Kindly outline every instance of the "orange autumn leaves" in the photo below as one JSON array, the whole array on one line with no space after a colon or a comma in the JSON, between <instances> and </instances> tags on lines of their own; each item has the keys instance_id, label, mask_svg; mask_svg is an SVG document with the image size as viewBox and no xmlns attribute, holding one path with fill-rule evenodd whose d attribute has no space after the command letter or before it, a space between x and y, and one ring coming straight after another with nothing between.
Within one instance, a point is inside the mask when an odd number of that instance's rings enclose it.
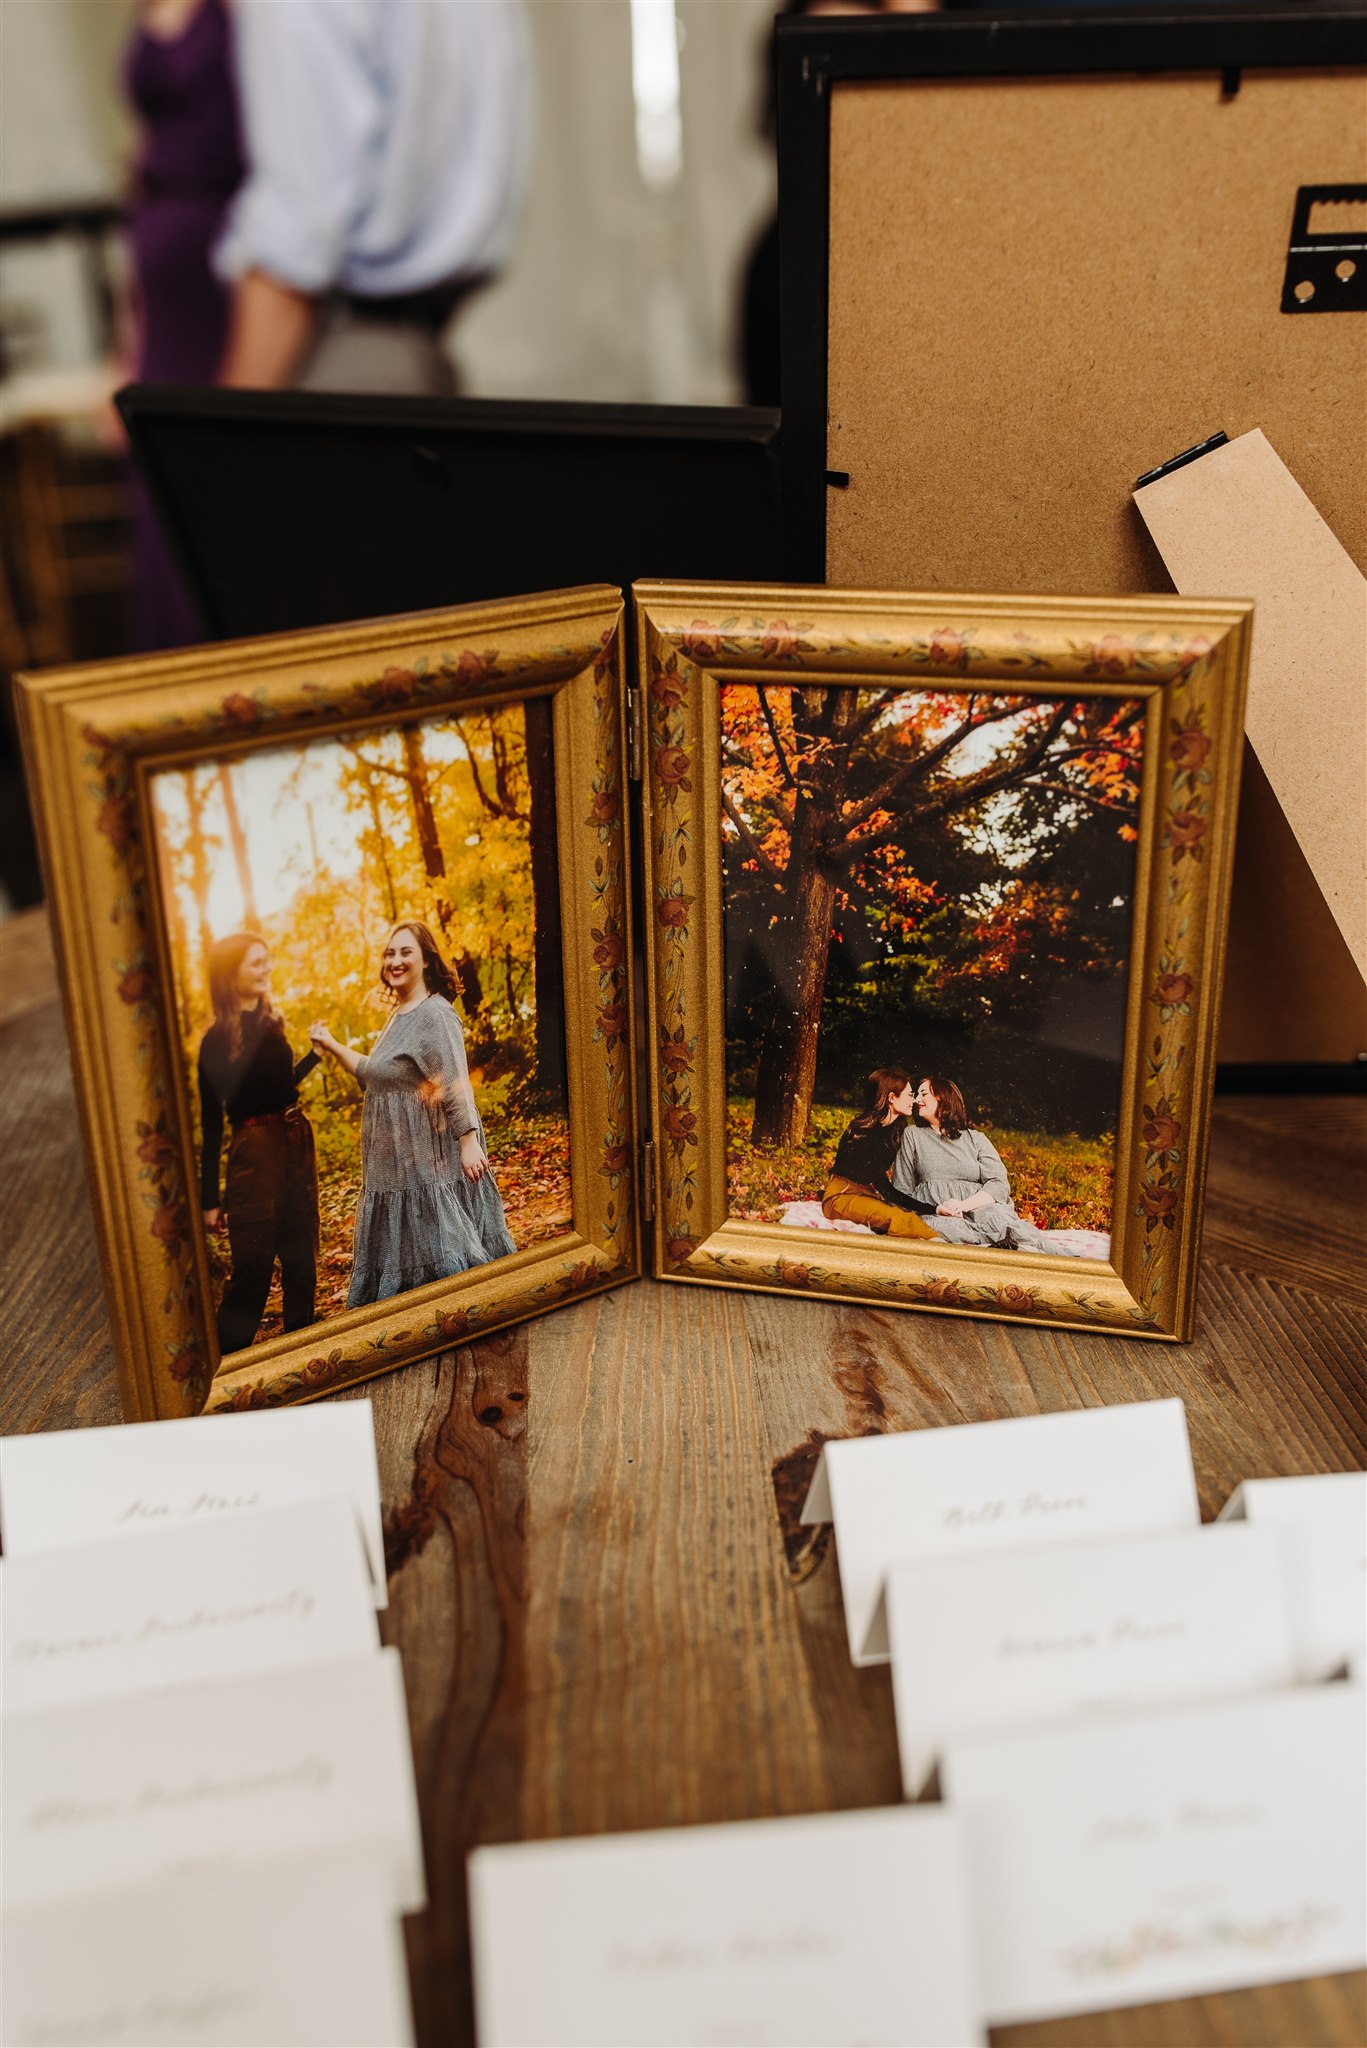
<instances>
[{"instance_id":1,"label":"orange autumn leaves","mask_svg":"<svg viewBox=\"0 0 1367 2048\"><path fill-rule=\"evenodd\" d=\"M726 685L723 694L725 836L736 845L745 872L779 890L792 882L799 801L821 803L823 789L841 790L835 814L825 821L825 855L843 875L840 908L875 904L893 940L908 940L946 900L935 873L921 871L906 828L915 816L959 816L967 829L979 825L985 807L1005 790L1039 790L1073 813L1111 811L1118 839L1133 844L1144 731L1138 705L1130 700L1047 700L969 691L867 691L852 736L824 736L803 715L791 688ZM972 932L976 977L1004 971L1026 946L1065 936L1071 915L1067 900L1033 883L1005 867L995 900ZM1193 730L1174 740L1185 764L1199 770L1206 736ZM997 817L997 828L1009 843L1014 822ZM1024 848L1024 824L1013 827Z\"/></svg>"}]
</instances>

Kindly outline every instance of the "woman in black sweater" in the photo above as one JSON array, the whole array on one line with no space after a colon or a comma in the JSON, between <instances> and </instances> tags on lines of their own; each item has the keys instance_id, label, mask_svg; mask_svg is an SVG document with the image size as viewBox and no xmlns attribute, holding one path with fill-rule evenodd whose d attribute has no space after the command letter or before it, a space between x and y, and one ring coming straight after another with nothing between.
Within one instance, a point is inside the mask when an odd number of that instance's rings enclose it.
<instances>
[{"instance_id":1,"label":"woman in black sweater","mask_svg":"<svg viewBox=\"0 0 1367 2048\"><path fill-rule=\"evenodd\" d=\"M249 1347L259 1328L277 1259L281 1269L284 1328L291 1331L314 1322L319 1221L319 1200L313 1129L298 1102L298 1084L320 1061L315 1051L296 1062L285 1038L283 1022L269 1001L269 953L264 941L253 933L236 933L217 942L209 951L208 976L215 1021L200 1043L198 1074L203 1137L201 1201L205 1227L216 1231L226 1219L231 1263L216 1322L220 1356ZM225 1182L220 1200L220 1167L225 1116L231 1129Z\"/></svg>"},{"instance_id":2,"label":"woman in black sweater","mask_svg":"<svg viewBox=\"0 0 1367 2048\"><path fill-rule=\"evenodd\" d=\"M908 1238L934 1238L937 1234L923 1218L936 1214L935 1204L915 1200L895 1187L890 1177L905 1127L912 1114L914 1090L907 1070L891 1067L875 1069L866 1080L863 1109L842 1135L823 1194L822 1209L826 1217L864 1223L877 1234Z\"/></svg>"}]
</instances>

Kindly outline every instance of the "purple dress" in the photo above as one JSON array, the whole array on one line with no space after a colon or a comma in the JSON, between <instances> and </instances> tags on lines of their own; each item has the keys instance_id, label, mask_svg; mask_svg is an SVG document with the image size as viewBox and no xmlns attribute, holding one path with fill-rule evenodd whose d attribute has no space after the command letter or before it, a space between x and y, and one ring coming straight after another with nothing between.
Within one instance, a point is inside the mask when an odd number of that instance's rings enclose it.
<instances>
[{"instance_id":1,"label":"purple dress","mask_svg":"<svg viewBox=\"0 0 1367 2048\"><path fill-rule=\"evenodd\" d=\"M230 200L245 172L232 71L231 28L223 0L203 0L178 36L166 40L136 28L125 55L125 87L145 126L130 221L141 333L136 373L139 381L196 385L213 384L226 343L229 296L211 270L210 255ZM134 535L138 574L136 637L144 650L201 639L203 630L165 547L142 486L134 479Z\"/></svg>"}]
</instances>

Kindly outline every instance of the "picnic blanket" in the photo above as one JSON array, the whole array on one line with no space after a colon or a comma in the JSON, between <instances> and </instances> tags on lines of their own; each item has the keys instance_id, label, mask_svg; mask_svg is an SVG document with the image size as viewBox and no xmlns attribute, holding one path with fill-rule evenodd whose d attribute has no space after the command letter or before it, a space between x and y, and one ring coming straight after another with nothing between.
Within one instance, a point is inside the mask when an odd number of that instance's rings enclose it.
<instances>
[{"instance_id":1,"label":"picnic blanket","mask_svg":"<svg viewBox=\"0 0 1367 2048\"><path fill-rule=\"evenodd\" d=\"M1110 1261L1110 1233L1076 1229L1060 1229L1043 1232L1049 1251L1058 1255ZM789 1202L782 1208L781 1223L795 1227L869 1235L874 1234L867 1225L844 1219L829 1219L823 1213L819 1199ZM909 1247L925 1240L906 1240Z\"/></svg>"}]
</instances>

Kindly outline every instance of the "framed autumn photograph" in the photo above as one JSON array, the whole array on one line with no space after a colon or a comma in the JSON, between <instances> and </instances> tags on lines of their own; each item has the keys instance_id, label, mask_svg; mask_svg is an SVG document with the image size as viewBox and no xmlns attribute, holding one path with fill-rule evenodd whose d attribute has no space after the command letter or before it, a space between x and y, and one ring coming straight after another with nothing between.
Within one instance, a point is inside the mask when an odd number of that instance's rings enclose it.
<instances>
[{"instance_id":1,"label":"framed autumn photograph","mask_svg":"<svg viewBox=\"0 0 1367 2048\"><path fill-rule=\"evenodd\" d=\"M646 835L658 1272L671 1277L1180 1337L1190 1330L1242 718L1248 608L1171 599L1023 600L637 585L639 677L649 716Z\"/></svg>"},{"instance_id":2,"label":"framed autumn photograph","mask_svg":"<svg viewBox=\"0 0 1367 2048\"><path fill-rule=\"evenodd\" d=\"M24 700L85 1123L127 1408L138 1415L253 1406L322 1392L626 1276L637 1268L619 593L601 589L28 678Z\"/></svg>"}]
</instances>

